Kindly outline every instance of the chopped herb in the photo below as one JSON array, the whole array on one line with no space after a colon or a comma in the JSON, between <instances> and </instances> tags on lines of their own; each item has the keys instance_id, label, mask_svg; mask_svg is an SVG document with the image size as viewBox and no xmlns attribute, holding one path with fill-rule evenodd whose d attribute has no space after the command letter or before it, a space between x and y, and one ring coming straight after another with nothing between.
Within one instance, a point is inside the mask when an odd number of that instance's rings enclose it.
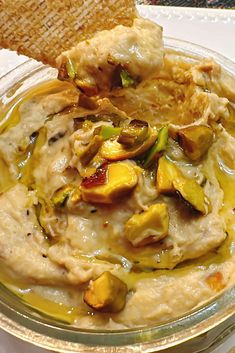
<instances>
[{"instance_id":1,"label":"chopped herb","mask_svg":"<svg viewBox=\"0 0 235 353\"><path fill-rule=\"evenodd\" d=\"M136 84L136 81L131 77L127 70L122 69L120 73L121 83L123 88L127 88L133 86L137 85Z\"/></svg>"}]
</instances>

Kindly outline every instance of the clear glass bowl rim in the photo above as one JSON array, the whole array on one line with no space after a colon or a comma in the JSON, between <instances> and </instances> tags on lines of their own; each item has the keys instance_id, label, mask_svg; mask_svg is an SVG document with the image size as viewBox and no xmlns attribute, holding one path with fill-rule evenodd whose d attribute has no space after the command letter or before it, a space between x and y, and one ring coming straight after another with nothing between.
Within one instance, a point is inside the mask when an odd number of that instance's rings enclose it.
<instances>
[{"instance_id":1,"label":"clear glass bowl rim","mask_svg":"<svg viewBox=\"0 0 235 353\"><path fill-rule=\"evenodd\" d=\"M93 351L100 352L154 352L181 344L211 330L232 317L235 313L235 287L230 289L206 305L172 322L160 325L134 329L109 331L88 330L71 327L58 323L52 319L48 319L35 314L29 307L25 306L12 294L2 292L0 300L0 327L10 333L24 340L45 348L60 352L89 352ZM164 38L165 46L168 51L179 52L180 54L190 56L195 59L211 57L215 59L226 71L235 76L235 63L220 54L200 46L184 41L171 38ZM16 82L20 76L22 83L29 77L34 77L35 74L40 75L45 71L50 72L51 78L55 76L55 71L31 60L27 60L26 62L18 66L4 76L0 78L0 88L0 96L3 96ZM11 80L7 79L11 76Z\"/></svg>"}]
</instances>

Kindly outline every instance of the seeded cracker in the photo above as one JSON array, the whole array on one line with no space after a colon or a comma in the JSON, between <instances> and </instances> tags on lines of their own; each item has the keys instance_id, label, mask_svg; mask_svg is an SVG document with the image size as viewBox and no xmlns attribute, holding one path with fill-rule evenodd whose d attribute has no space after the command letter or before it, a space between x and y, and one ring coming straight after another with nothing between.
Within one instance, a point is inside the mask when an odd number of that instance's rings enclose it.
<instances>
[{"instance_id":1,"label":"seeded cracker","mask_svg":"<svg viewBox=\"0 0 235 353\"><path fill-rule=\"evenodd\" d=\"M13 50L44 63L56 66L55 61L56 57L63 51L67 50L74 46L78 42L91 37L95 32L106 29L110 29L119 24L131 26L136 13L135 4L134 0L31 0L0 0L0 48L7 48Z\"/></svg>"}]
</instances>

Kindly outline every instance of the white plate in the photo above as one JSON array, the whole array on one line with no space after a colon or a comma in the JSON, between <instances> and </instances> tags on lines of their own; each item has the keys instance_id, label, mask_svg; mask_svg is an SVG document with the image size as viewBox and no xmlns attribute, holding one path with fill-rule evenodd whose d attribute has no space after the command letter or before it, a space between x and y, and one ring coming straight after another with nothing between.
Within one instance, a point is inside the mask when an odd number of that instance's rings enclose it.
<instances>
[{"instance_id":1,"label":"white plate","mask_svg":"<svg viewBox=\"0 0 235 353\"><path fill-rule=\"evenodd\" d=\"M159 23L164 29L164 35L184 40L190 41L214 50L235 61L235 47L234 43L235 25L235 11L231 10L207 9L154 6L145 6L141 5L138 8L141 15ZM0 331L0 353L46 353L47 351L30 345L10 336L2 331ZM26 60L26 57L15 54L6 50L0 50L0 77L7 72L19 64ZM222 346L214 351L214 353L228 353L235 345L235 334Z\"/></svg>"},{"instance_id":2,"label":"white plate","mask_svg":"<svg viewBox=\"0 0 235 353\"><path fill-rule=\"evenodd\" d=\"M235 47L234 43L235 27L235 10L204 9L181 7L167 7L161 6L157 7L151 6L139 6L140 13L143 17L147 17L161 25L164 31L164 35L192 42L193 43L198 44L213 50L235 61Z\"/></svg>"}]
</instances>

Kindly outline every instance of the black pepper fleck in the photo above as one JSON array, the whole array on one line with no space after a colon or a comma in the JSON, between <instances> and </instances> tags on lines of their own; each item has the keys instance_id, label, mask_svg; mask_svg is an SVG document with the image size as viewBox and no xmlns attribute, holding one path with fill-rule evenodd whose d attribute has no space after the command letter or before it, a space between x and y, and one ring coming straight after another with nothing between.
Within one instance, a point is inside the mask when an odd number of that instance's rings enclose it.
<instances>
[{"instance_id":1,"label":"black pepper fleck","mask_svg":"<svg viewBox=\"0 0 235 353\"><path fill-rule=\"evenodd\" d=\"M60 139L64 137L66 133L66 131L64 132L59 132L53 136L49 139L48 144L50 146L54 143L58 141Z\"/></svg>"},{"instance_id":2,"label":"black pepper fleck","mask_svg":"<svg viewBox=\"0 0 235 353\"><path fill-rule=\"evenodd\" d=\"M28 217L29 216L29 212L30 213L28 209L27 209L26 213Z\"/></svg>"}]
</instances>

